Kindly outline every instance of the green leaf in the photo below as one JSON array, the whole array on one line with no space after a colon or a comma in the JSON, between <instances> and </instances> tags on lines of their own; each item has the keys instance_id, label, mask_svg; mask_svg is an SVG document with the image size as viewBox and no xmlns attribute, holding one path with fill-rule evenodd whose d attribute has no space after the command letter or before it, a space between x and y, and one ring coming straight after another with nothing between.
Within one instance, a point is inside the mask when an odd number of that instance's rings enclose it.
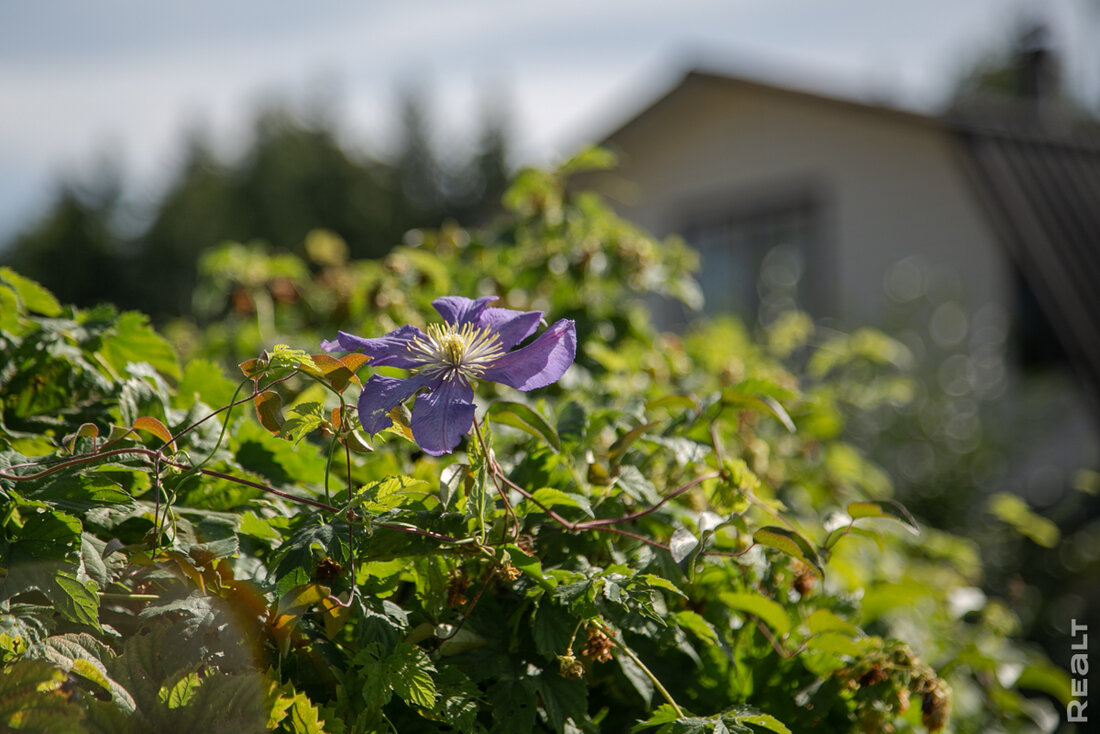
<instances>
[{"instance_id":1,"label":"green leaf","mask_svg":"<svg viewBox=\"0 0 1100 734\"><path fill-rule=\"evenodd\" d=\"M1014 687L1020 689L1038 690L1048 694L1060 701L1063 705L1067 705L1073 696L1072 687L1073 682L1069 673L1048 662L1043 661L1028 664L1021 673L1015 682Z\"/></svg>"},{"instance_id":2,"label":"green leaf","mask_svg":"<svg viewBox=\"0 0 1100 734\"><path fill-rule=\"evenodd\" d=\"M761 713L754 713L750 714L735 714L738 723L747 723L762 727L777 734L791 734L791 730L772 715Z\"/></svg>"},{"instance_id":3,"label":"green leaf","mask_svg":"<svg viewBox=\"0 0 1100 734\"><path fill-rule=\"evenodd\" d=\"M50 291L31 279L17 273L9 267L0 267L0 281L10 287L16 294L26 310L50 317L58 317L61 313L62 309L60 304Z\"/></svg>"},{"instance_id":4,"label":"green leaf","mask_svg":"<svg viewBox=\"0 0 1100 734\"><path fill-rule=\"evenodd\" d=\"M1058 544L1060 532L1056 524L1050 520L1032 511L1022 499L1009 493L1001 492L992 496L989 501L989 509L997 518L1010 525L1018 532L1044 548L1053 548Z\"/></svg>"},{"instance_id":5,"label":"green leaf","mask_svg":"<svg viewBox=\"0 0 1100 734\"><path fill-rule=\"evenodd\" d=\"M278 615L300 616L311 607L329 597L329 589L313 583L298 586L285 593L278 603L277 610Z\"/></svg>"},{"instance_id":6,"label":"green leaf","mask_svg":"<svg viewBox=\"0 0 1100 734\"><path fill-rule=\"evenodd\" d=\"M728 592L724 592L719 595L720 600L731 608L754 615L766 624L780 637L784 637L789 633L791 624L785 609L777 602L757 594Z\"/></svg>"},{"instance_id":7,"label":"green leaf","mask_svg":"<svg viewBox=\"0 0 1100 734\"><path fill-rule=\"evenodd\" d=\"M281 722L283 730L289 730L289 734L324 734L324 722L320 718L320 712L317 708L304 693L299 692L294 697L285 717Z\"/></svg>"},{"instance_id":8,"label":"green leaf","mask_svg":"<svg viewBox=\"0 0 1100 734\"><path fill-rule=\"evenodd\" d=\"M425 708L433 708L437 691L431 675L436 672L426 652L414 645L400 642L386 661L387 677L394 692L408 703Z\"/></svg>"},{"instance_id":9,"label":"green leaf","mask_svg":"<svg viewBox=\"0 0 1100 734\"><path fill-rule=\"evenodd\" d=\"M840 617L830 610L824 609L817 609L805 620L811 634L820 634L826 632L833 632L842 633L850 637L855 637L862 634L859 628L852 623Z\"/></svg>"},{"instance_id":10,"label":"green leaf","mask_svg":"<svg viewBox=\"0 0 1100 734\"><path fill-rule=\"evenodd\" d=\"M513 566L536 581L541 586L549 590L557 586L557 581L554 577L545 575L537 556L529 555L515 545L509 545L505 547L509 555L509 559Z\"/></svg>"},{"instance_id":11,"label":"green leaf","mask_svg":"<svg viewBox=\"0 0 1100 734\"><path fill-rule=\"evenodd\" d=\"M639 723L632 728L631 732L638 732L647 729L673 723L679 719L679 715L673 707L669 704L665 703L653 711L649 718L644 721Z\"/></svg>"},{"instance_id":12,"label":"green leaf","mask_svg":"<svg viewBox=\"0 0 1100 734\"><path fill-rule=\"evenodd\" d=\"M609 460L612 467L616 466L620 463L629 447L650 429L658 425L659 421L652 421L640 425L629 431L613 443L609 450Z\"/></svg>"},{"instance_id":13,"label":"green leaf","mask_svg":"<svg viewBox=\"0 0 1100 734\"><path fill-rule=\"evenodd\" d=\"M885 518L899 521L911 534L920 535L920 526L908 510L901 504L892 500L882 500L880 501L863 501L850 503L846 509L848 515L854 519L869 518Z\"/></svg>"},{"instance_id":14,"label":"green leaf","mask_svg":"<svg viewBox=\"0 0 1100 734\"><path fill-rule=\"evenodd\" d=\"M128 311L119 315L113 327L104 334L103 343L99 352L111 365L119 375L124 375L128 364L145 362L161 373L177 380L182 376L176 355L170 344L149 325L147 316L138 312Z\"/></svg>"},{"instance_id":15,"label":"green leaf","mask_svg":"<svg viewBox=\"0 0 1100 734\"><path fill-rule=\"evenodd\" d=\"M79 706L70 703L68 693L61 688L66 679L66 673L43 661L31 660L22 660L0 666L0 732L38 732L54 734L80 734L84 731L80 721L82 712Z\"/></svg>"},{"instance_id":16,"label":"green leaf","mask_svg":"<svg viewBox=\"0 0 1100 734\"><path fill-rule=\"evenodd\" d=\"M293 417L286 419L280 428L278 437L294 441L298 441L327 422L328 418L321 403L317 402L306 402L294 406L290 410Z\"/></svg>"},{"instance_id":17,"label":"green leaf","mask_svg":"<svg viewBox=\"0 0 1100 734\"><path fill-rule=\"evenodd\" d=\"M242 513L238 516L238 523L237 530L239 533L266 540L275 540L280 538L281 534L271 526L269 522L261 518L250 510Z\"/></svg>"},{"instance_id":18,"label":"green leaf","mask_svg":"<svg viewBox=\"0 0 1100 734\"><path fill-rule=\"evenodd\" d=\"M430 485L426 481L403 475L394 475L364 486L358 490L353 504L369 512L378 513L401 506L411 496L417 496L429 492Z\"/></svg>"},{"instance_id":19,"label":"green leaf","mask_svg":"<svg viewBox=\"0 0 1100 734\"><path fill-rule=\"evenodd\" d=\"M591 518L595 517L588 499L578 494L569 493L553 488L540 488L532 494L535 503L548 508L558 506L564 506L579 509Z\"/></svg>"},{"instance_id":20,"label":"green leaf","mask_svg":"<svg viewBox=\"0 0 1100 734\"><path fill-rule=\"evenodd\" d=\"M220 407L228 404L232 399L237 386L227 378L221 368L209 360L199 358L188 361L177 389L177 394L180 399L176 407L189 408L194 395L198 395L199 399L207 405Z\"/></svg>"},{"instance_id":21,"label":"green leaf","mask_svg":"<svg viewBox=\"0 0 1100 734\"><path fill-rule=\"evenodd\" d=\"M560 440L557 433L542 416L528 406L515 402L504 401L492 403L486 413L487 419L494 422L523 430L533 436L542 440L556 452L561 448Z\"/></svg>"},{"instance_id":22,"label":"green leaf","mask_svg":"<svg viewBox=\"0 0 1100 734\"><path fill-rule=\"evenodd\" d=\"M294 369L300 368L304 371L314 374L320 374L321 370L312 358L310 354L302 350L294 349L284 344L277 344L270 351L268 356L271 369L289 368Z\"/></svg>"},{"instance_id":23,"label":"green leaf","mask_svg":"<svg viewBox=\"0 0 1100 734\"><path fill-rule=\"evenodd\" d=\"M551 728L560 734L564 731L566 722L571 719L575 726L580 728L587 717L587 688L582 680L565 678L545 672L533 678L534 687L540 696Z\"/></svg>"},{"instance_id":24,"label":"green leaf","mask_svg":"<svg viewBox=\"0 0 1100 734\"><path fill-rule=\"evenodd\" d=\"M824 579L824 570L818 554L810 543L801 535L791 530L775 526L768 526L758 529L752 536L755 543L776 549L794 557L811 567L820 578Z\"/></svg>"},{"instance_id":25,"label":"green leaf","mask_svg":"<svg viewBox=\"0 0 1100 734\"><path fill-rule=\"evenodd\" d=\"M686 610L673 613L672 617L674 622L680 627L692 633L703 642L717 647L720 643L717 633L713 626L698 613L690 610Z\"/></svg>"},{"instance_id":26,"label":"green leaf","mask_svg":"<svg viewBox=\"0 0 1100 734\"><path fill-rule=\"evenodd\" d=\"M525 682L505 679L496 683L487 690L489 705L496 727L494 731L511 734L530 734L534 726L537 709L536 692Z\"/></svg>"},{"instance_id":27,"label":"green leaf","mask_svg":"<svg viewBox=\"0 0 1100 734\"><path fill-rule=\"evenodd\" d=\"M169 709L178 709L187 705L201 684L201 680L196 672L191 672L183 676L174 684L160 692Z\"/></svg>"}]
</instances>

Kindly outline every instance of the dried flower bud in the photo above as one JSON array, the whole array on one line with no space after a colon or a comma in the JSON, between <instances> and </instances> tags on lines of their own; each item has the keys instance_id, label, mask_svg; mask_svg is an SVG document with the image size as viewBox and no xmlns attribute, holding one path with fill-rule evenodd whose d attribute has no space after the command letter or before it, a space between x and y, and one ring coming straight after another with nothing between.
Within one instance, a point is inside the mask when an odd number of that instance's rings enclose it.
<instances>
[{"instance_id":1,"label":"dried flower bud","mask_svg":"<svg viewBox=\"0 0 1100 734\"><path fill-rule=\"evenodd\" d=\"M584 675L585 669L583 663L578 660L571 654L558 656L560 674L564 677L569 678L580 678Z\"/></svg>"},{"instance_id":2,"label":"dried flower bud","mask_svg":"<svg viewBox=\"0 0 1100 734\"><path fill-rule=\"evenodd\" d=\"M604 632L595 627L587 627L587 642L582 652L582 656L598 662L607 662L612 658L611 650L614 645Z\"/></svg>"}]
</instances>

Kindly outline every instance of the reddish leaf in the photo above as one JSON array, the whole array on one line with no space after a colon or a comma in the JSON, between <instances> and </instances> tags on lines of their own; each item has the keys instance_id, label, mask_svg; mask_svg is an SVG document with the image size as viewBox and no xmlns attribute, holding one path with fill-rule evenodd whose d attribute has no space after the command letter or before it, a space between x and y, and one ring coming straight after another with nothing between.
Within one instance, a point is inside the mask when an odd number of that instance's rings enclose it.
<instances>
[{"instance_id":1,"label":"reddish leaf","mask_svg":"<svg viewBox=\"0 0 1100 734\"><path fill-rule=\"evenodd\" d=\"M175 445L172 439L172 434L162 422L153 417L143 416L135 420L133 424L133 428L143 430L159 438L167 444L172 452L175 453Z\"/></svg>"},{"instance_id":2,"label":"reddish leaf","mask_svg":"<svg viewBox=\"0 0 1100 734\"><path fill-rule=\"evenodd\" d=\"M265 370L267 366L267 361L255 358L240 363L239 367L247 378L255 379L261 375Z\"/></svg>"},{"instance_id":3,"label":"reddish leaf","mask_svg":"<svg viewBox=\"0 0 1100 734\"><path fill-rule=\"evenodd\" d=\"M282 414L282 402L281 397L278 393L269 390L260 393L254 399L258 421L268 430L276 435L280 432L285 420Z\"/></svg>"},{"instance_id":4,"label":"reddish leaf","mask_svg":"<svg viewBox=\"0 0 1100 734\"><path fill-rule=\"evenodd\" d=\"M310 355L319 370L315 371L308 371L320 377L338 392L343 392L351 381L360 386L361 382L355 374L356 367L351 367L343 361L326 354ZM365 355L357 355L366 360Z\"/></svg>"}]
</instances>

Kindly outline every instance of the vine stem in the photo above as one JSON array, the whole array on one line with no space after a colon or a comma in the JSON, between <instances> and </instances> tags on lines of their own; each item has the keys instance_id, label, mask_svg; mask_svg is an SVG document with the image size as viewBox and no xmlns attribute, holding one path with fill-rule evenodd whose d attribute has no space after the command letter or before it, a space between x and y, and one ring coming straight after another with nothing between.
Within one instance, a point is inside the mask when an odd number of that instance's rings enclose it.
<instances>
[{"instance_id":1,"label":"vine stem","mask_svg":"<svg viewBox=\"0 0 1100 734\"><path fill-rule=\"evenodd\" d=\"M621 636L617 636L619 638L615 647L633 661L653 684L676 713L678 718L684 718L685 714L661 682L635 653L622 641ZM597 622L604 632L611 636L615 636L604 624Z\"/></svg>"}]
</instances>

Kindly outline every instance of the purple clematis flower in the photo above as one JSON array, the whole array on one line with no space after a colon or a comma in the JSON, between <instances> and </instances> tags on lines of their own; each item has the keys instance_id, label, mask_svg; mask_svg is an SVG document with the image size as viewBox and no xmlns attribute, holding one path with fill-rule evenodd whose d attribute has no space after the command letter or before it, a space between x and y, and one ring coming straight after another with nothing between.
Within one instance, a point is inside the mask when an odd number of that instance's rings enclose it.
<instances>
[{"instance_id":1,"label":"purple clematis flower","mask_svg":"<svg viewBox=\"0 0 1100 734\"><path fill-rule=\"evenodd\" d=\"M544 315L538 311L524 312L487 306L495 297L472 299L454 296L438 298L432 304L444 319L444 323L428 325L426 333L408 324L383 336L369 339L339 331L337 339L321 343L324 351L360 351L370 357L372 365L411 369L414 374L404 379L373 374L364 384L357 404L363 428L373 435L392 424L388 412L423 389L412 410L411 429L418 446L431 455L450 453L472 426L474 415L472 380L485 379L526 391L555 383L575 360L576 338L574 321L559 320L527 346L509 351L533 333Z\"/></svg>"}]
</instances>

